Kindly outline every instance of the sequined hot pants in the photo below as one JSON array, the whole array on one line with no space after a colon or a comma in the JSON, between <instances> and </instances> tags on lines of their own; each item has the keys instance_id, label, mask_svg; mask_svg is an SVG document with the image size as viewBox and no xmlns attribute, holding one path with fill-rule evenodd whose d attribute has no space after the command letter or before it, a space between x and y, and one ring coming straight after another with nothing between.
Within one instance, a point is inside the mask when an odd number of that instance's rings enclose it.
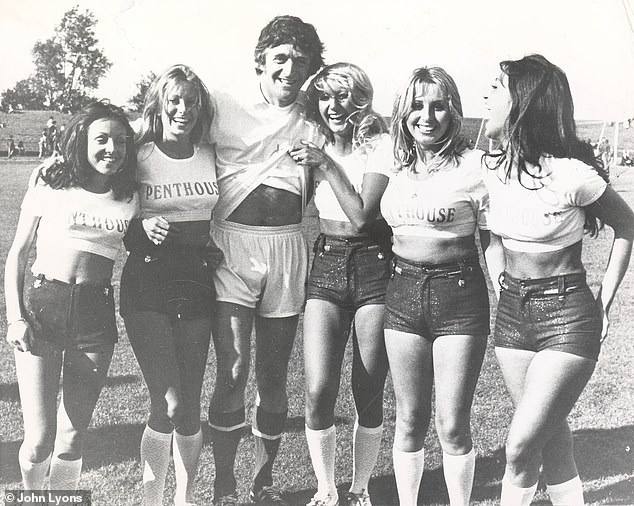
<instances>
[{"instance_id":1,"label":"sequined hot pants","mask_svg":"<svg viewBox=\"0 0 634 506\"><path fill-rule=\"evenodd\" d=\"M495 346L533 351L552 350L562 351L591 359L597 360L600 350L600 340L602 321L595 299L586 282L585 273L579 273L539 279L519 280L504 273L500 277L501 294L498 306L495 328Z\"/></svg>"},{"instance_id":2,"label":"sequined hot pants","mask_svg":"<svg viewBox=\"0 0 634 506\"><path fill-rule=\"evenodd\" d=\"M318 299L330 301L345 309L353 311L364 305L375 304L384 304L385 293L390 274L391 247L387 239L383 245L372 239L362 238L340 238L321 234L315 242L314 249L315 254L308 282L308 299Z\"/></svg>"},{"instance_id":3,"label":"sequined hot pants","mask_svg":"<svg viewBox=\"0 0 634 506\"><path fill-rule=\"evenodd\" d=\"M392 276L386 295L386 307L385 328L419 335L431 340L444 335L464 335L485 336L489 335L489 302L486 282L477 257L467 258L455 263L439 264L432 265L412 262L398 257L393 262Z\"/></svg>"}]
</instances>

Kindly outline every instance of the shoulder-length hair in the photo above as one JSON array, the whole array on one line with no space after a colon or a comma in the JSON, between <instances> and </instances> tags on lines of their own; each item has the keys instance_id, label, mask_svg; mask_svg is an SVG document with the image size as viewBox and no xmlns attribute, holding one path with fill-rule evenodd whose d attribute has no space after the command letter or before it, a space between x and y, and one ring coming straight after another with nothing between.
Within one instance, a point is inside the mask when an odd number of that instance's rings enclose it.
<instances>
[{"instance_id":1,"label":"shoulder-length hair","mask_svg":"<svg viewBox=\"0 0 634 506\"><path fill-rule=\"evenodd\" d=\"M131 198L136 188L136 154L134 142L134 134L124 110L113 105L106 100L93 102L71 117L61 139L61 147L62 157L52 158L40 167L38 176L48 185L54 189L60 189L77 186L82 187L89 182L91 171L87 156L87 134L89 126L96 120L109 119L119 122L124 128L126 132L126 155L120 170L110 178L110 185L116 199Z\"/></svg>"},{"instance_id":2,"label":"shoulder-length hair","mask_svg":"<svg viewBox=\"0 0 634 506\"><path fill-rule=\"evenodd\" d=\"M506 178L511 177L511 164L516 163L518 167L517 176L520 183L525 176L538 179L547 176L541 173L540 158L544 156L577 159L592 167L607 183L608 175L600 159L595 156L592 146L577 137L572 96L566 74L558 67L539 54L533 54L516 61L504 61L500 63L501 70L507 76L509 93L511 97L511 107L506 127L506 143L499 157L496 168L506 163ZM598 221L587 209L585 228L591 235L595 235L602 225ZM538 169L529 171L527 162Z\"/></svg>"},{"instance_id":3,"label":"shoulder-length hair","mask_svg":"<svg viewBox=\"0 0 634 506\"><path fill-rule=\"evenodd\" d=\"M260 75L265 62L265 53L266 49L285 44L291 44L304 53L309 57L309 75L315 74L324 64L323 56L324 46L319 37L314 26L295 16L281 15L272 19L262 30L254 51L255 69L257 74Z\"/></svg>"},{"instance_id":4,"label":"shoulder-length hair","mask_svg":"<svg viewBox=\"0 0 634 506\"><path fill-rule=\"evenodd\" d=\"M192 83L198 91L198 101L199 113L197 122L190 134L191 143L197 144L202 141L207 140L214 113L209 96L208 90L200 78L187 65L177 64L171 66L155 79L147 90L142 117L142 122L137 141L137 146L149 142L156 142L162 140L163 134L163 127L161 115L167 104L168 94L172 87L179 84Z\"/></svg>"},{"instance_id":5,"label":"shoulder-length hair","mask_svg":"<svg viewBox=\"0 0 634 506\"><path fill-rule=\"evenodd\" d=\"M467 144L461 136L463 117L461 99L455 81L442 67L431 66L418 68L414 70L405 85L396 96L394 103L391 125L394 147L394 153L397 164L401 168L412 168L417 159L416 143L407 127L407 119L412 111L416 95L416 87L421 84L424 90L427 85L437 85L447 103L450 116L450 124L442 138L438 142L439 147L431 164L432 169L450 163L457 163Z\"/></svg>"},{"instance_id":6,"label":"shoulder-length hair","mask_svg":"<svg viewBox=\"0 0 634 506\"><path fill-rule=\"evenodd\" d=\"M335 85L347 91L350 95L351 102L355 110L349 115L346 121L353 126L352 144L356 148L362 146L378 135L388 131L388 127L384 119L373 110L372 104L374 92L370 79L360 67L350 63L340 62L325 67L312 79L307 90L308 101L307 114L310 119L318 124L330 142L334 142L334 136L325 123L319 112L319 100L322 93L332 91Z\"/></svg>"}]
</instances>

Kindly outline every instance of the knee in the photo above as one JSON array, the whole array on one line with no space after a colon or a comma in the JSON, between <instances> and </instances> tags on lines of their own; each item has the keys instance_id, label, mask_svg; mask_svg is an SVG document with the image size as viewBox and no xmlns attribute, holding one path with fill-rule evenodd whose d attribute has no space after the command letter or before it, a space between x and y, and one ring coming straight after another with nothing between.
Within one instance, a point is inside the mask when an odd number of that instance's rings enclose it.
<instances>
[{"instance_id":1,"label":"knee","mask_svg":"<svg viewBox=\"0 0 634 506\"><path fill-rule=\"evenodd\" d=\"M305 407L306 415L306 423L313 429L328 422L332 422L334 417L334 405L336 401L336 388L329 388L323 384L317 385L306 385L306 403ZM333 424L328 423L327 427Z\"/></svg>"},{"instance_id":2,"label":"knee","mask_svg":"<svg viewBox=\"0 0 634 506\"><path fill-rule=\"evenodd\" d=\"M224 390L245 389L248 380L249 370L249 358L236 354L233 357L225 356L223 360L219 355L217 363L217 377L216 386Z\"/></svg>"},{"instance_id":3,"label":"knee","mask_svg":"<svg viewBox=\"0 0 634 506\"><path fill-rule=\"evenodd\" d=\"M408 409L406 410L401 410L401 413L397 412L396 426L398 437L401 441L408 441L418 447L423 444L429 423L430 418L430 414L427 410L421 409Z\"/></svg>"},{"instance_id":4,"label":"knee","mask_svg":"<svg viewBox=\"0 0 634 506\"><path fill-rule=\"evenodd\" d=\"M25 436L23 443L20 449L20 454L30 462L41 462L52 453L55 441L55 435L49 432L45 432L33 437L29 437Z\"/></svg>"},{"instance_id":5,"label":"knee","mask_svg":"<svg viewBox=\"0 0 634 506\"><path fill-rule=\"evenodd\" d=\"M437 413L436 420L436 428L441 445L444 451L453 454L460 455L469 452L472 446L469 427L469 418L463 419L457 417L441 416Z\"/></svg>"},{"instance_id":6,"label":"knee","mask_svg":"<svg viewBox=\"0 0 634 506\"><path fill-rule=\"evenodd\" d=\"M167 433L172 431L174 427L178 427L182 424L183 412L182 403L177 395L170 396L168 395L159 402L152 402L150 418L148 423L151 428L159 432Z\"/></svg>"},{"instance_id":7,"label":"knee","mask_svg":"<svg viewBox=\"0 0 634 506\"><path fill-rule=\"evenodd\" d=\"M525 438L509 435L506 442L505 452L506 456L507 466L513 473L517 474L525 471L529 468L538 464L540 459L540 452L534 443Z\"/></svg>"},{"instance_id":8,"label":"knee","mask_svg":"<svg viewBox=\"0 0 634 506\"><path fill-rule=\"evenodd\" d=\"M83 450L83 443L86 430L72 428L58 433L55 442L55 454L58 456L62 456L69 460L75 460L81 458Z\"/></svg>"}]
</instances>

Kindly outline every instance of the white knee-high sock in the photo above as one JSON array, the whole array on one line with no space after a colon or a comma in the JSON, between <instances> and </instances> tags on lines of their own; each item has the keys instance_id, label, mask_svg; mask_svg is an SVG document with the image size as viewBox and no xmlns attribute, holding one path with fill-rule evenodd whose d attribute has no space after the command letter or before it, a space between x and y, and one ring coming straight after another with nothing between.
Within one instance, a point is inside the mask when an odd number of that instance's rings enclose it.
<instances>
[{"instance_id":1,"label":"white knee-high sock","mask_svg":"<svg viewBox=\"0 0 634 506\"><path fill-rule=\"evenodd\" d=\"M148 426L146 426L142 437L140 449L141 462L143 469L144 503L147 506L153 506L162 504L165 480L170 459L170 450L172 438L172 433L167 434L155 431Z\"/></svg>"},{"instance_id":2,"label":"white knee-high sock","mask_svg":"<svg viewBox=\"0 0 634 506\"><path fill-rule=\"evenodd\" d=\"M453 455L443 452L443 470L451 506L468 506L472 490L475 468L476 455L473 447L471 451L463 455Z\"/></svg>"},{"instance_id":3,"label":"white knee-high sock","mask_svg":"<svg viewBox=\"0 0 634 506\"><path fill-rule=\"evenodd\" d=\"M424 448L415 452L405 452L393 448L393 464L400 506L417 506L418 494L424 469Z\"/></svg>"},{"instance_id":4,"label":"white knee-high sock","mask_svg":"<svg viewBox=\"0 0 634 506\"><path fill-rule=\"evenodd\" d=\"M380 448L383 429L382 424L375 428L367 428L360 425L356 419L355 423L353 437L353 476L350 491L357 494L363 491L367 491L369 480L377 460Z\"/></svg>"},{"instance_id":5,"label":"white knee-high sock","mask_svg":"<svg viewBox=\"0 0 634 506\"><path fill-rule=\"evenodd\" d=\"M80 477L82 465L82 458L75 460L63 460L56 456L53 456L51 462L49 480L49 490L75 490L77 489Z\"/></svg>"},{"instance_id":6,"label":"white knee-high sock","mask_svg":"<svg viewBox=\"0 0 634 506\"><path fill-rule=\"evenodd\" d=\"M322 430L312 430L307 426L305 427L306 437L313 468L317 479L318 484L317 497L324 497L328 495L337 496L338 493L336 487L334 474L335 462L336 438L336 429L334 425L330 427Z\"/></svg>"},{"instance_id":7,"label":"white knee-high sock","mask_svg":"<svg viewBox=\"0 0 634 506\"><path fill-rule=\"evenodd\" d=\"M202 431L200 429L196 434L188 436L182 435L174 432L173 456L174 460L176 483L176 488L174 501L176 506L183 506L189 503L194 503L194 484L203 443Z\"/></svg>"},{"instance_id":8,"label":"white knee-high sock","mask_svg":"<svg viewBox=\"0 0 634 506\"><path fill-rule=\"evenodd\" d=\"M501 493L500 506L529 506L534 496L537 486L537 482L532 486L525 488L519 487L513 484L510 480L506 472L502 480L502 489Z\"/></svg>"},{"instance_id":9,"label":"white knee-high sock","mask_svg":"<svg viewBox=\"0 0 634 506\"><path fill-rule=\"evenodd\" d=\"M51 453L42 462L34 463L27 459L24 454L24 444L22 444L18 454L18 459L22 477L22 483L25 490L42 490L44 480L49 470L51 458Z\"/></svg>"},{"instance_id":10,"label":"white knee-high sock","mask_svg":"<svg viewBox=\"0 0 634 506\"><path fill-rule=\"evenodd\" d=\"M573 478L563 483L553 485L547 484L547 491L550 497L553 506L584 506L582 483L578 475Z\"/></svg>"}]
</instances>

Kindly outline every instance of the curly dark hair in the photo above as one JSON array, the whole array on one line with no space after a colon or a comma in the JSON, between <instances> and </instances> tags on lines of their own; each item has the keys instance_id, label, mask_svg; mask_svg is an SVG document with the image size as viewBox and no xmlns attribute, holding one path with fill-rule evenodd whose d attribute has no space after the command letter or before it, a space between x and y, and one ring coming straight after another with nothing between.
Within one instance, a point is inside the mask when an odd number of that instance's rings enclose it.
<instances>
[{"instance_id":1,"label":"curly dark hair","mask_svg":"<svg viewBox=\"0 0 634 506\"><path fill-rule=\"evenodd\" d=\"M60 189L78 186L82 187L89 181L90 171L90 165L87 158L87 132L89 127L94 121L102 119L111 119L119 122L124 128L126 132L126 156L120 170L112 176L110 180L115 199L132 198L136 185L135 175L136 171L136 154L134 142L134 134L124 110L112 104L106 100L102 100L91 103L72 117L62 135L61 144L62 158L53 158L40 167L38 176L53 189Z\"/></svg>"},{"instance_id":2,"label":"curly dark hair","mask_svg":"<svg viewBox=\"0 0 634 506\"><path fill-rule=\"evenodd\" d=\"M502 61L499 66L508 79L508 87L512 102L506 128L507 144L500 153L485 155L494 160L493 169L506 165L505 178L510 178L511 165L509 161L516 160L518 165L518 179L522 184L522 178L529 176L534 179L546 178L548 174L541 174L540 157L545 156L577 159L590 166L607 182L609 178L601 160L595 156L592 146L577 137L572 96L566 74L558 67L539 54L533 54L516 61ZM585 230L594 236L603 225L586 208L586 217ZM529 171L526 162L538 169Z\"/></svg>"},{"instance_id":3,"label":"curly dark hair","mask_svg":"<svg viewBox=\"0 0 634 506\"><path fill-rule=\"evenodd\" d=\"M255 48L254 55L256 66L256 72L258 75L262 73L261 67L265 64L265 50L274 47L285 44L292 44L298 49L307 55L310 59L309 76L318 71L324 64L323 56L324 46L312 24L306 23L297 17L288 15L277 16L266 25L262 30Z\"/></svg>"}]
</instances>

